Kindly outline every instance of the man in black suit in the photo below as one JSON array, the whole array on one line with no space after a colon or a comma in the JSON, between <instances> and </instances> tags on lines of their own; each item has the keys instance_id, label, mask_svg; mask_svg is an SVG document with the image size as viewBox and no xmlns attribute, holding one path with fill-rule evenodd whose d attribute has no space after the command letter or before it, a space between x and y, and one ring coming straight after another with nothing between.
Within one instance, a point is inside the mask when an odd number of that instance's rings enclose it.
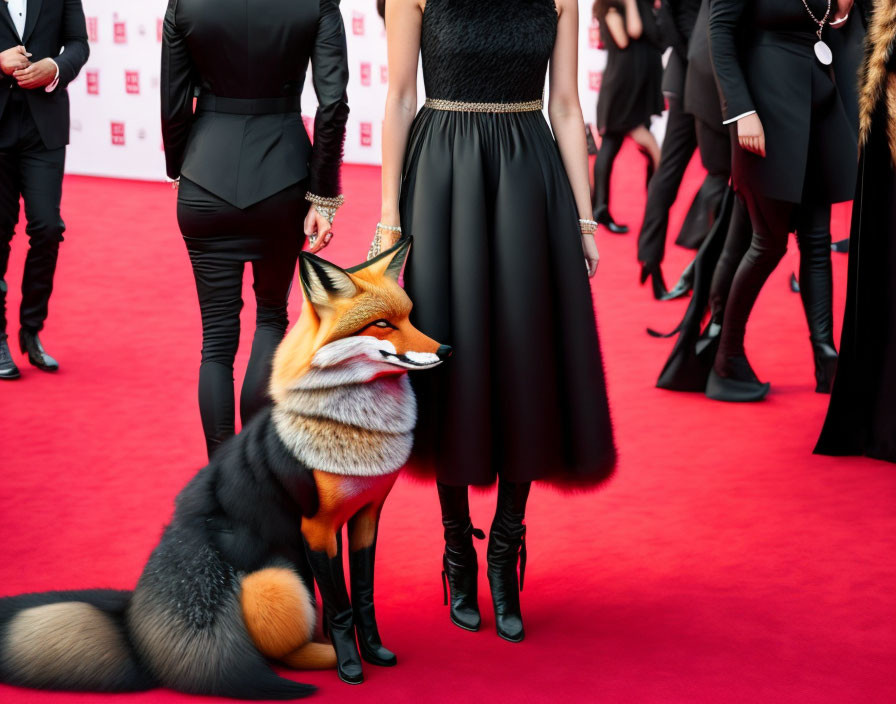
<instances>
[{"instance_id":1,"label":"man in black suit","mask_svg":"<svg viewBox=\"0 0 896 704\"><path fill-rule=\"evenodd\" d=\"M38 335L47 316L59 246L65 226L59 214L66 146L69 138L69 101L66 87L78 74L89 56L85 18L80 0L6 0L0 10L0 379L15 379L20 374L10 355L6 332L6 284L1 280L5 275L10 252L10 243L18 221L20 196L24 199L29 247L23 275L19 343L32 364L46 371L58 370L58 363L45 352Z\"/></svg>"}]
</instances>

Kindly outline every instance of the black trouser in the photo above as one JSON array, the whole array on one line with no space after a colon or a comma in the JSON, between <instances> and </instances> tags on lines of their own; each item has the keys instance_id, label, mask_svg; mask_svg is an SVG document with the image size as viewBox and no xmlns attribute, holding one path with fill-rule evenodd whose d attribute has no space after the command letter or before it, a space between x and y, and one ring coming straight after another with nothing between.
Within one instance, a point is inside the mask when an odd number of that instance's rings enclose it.
<instances>
[{"instance_id":1,"label":"black trouser","mask_svg":"<svg viewBox=\"0 0 896 704\"><path fill-rule=\"evenodd\" d=\"M626 134L606 133L602 137L600 146L595 160L593 173L594 179L594 188L593 209L595 213L609 207L609 200L610 180L613 166L615 159L622 147Z\"/></svg>"},{"instance_id":2,"label":"black trouser","mask_svg":"<svg viewBox=\"0 0 896 704\"><path fill-rule=\"evenodd\" d=\"M20 326L32 333L41 330L47 317L49 300L52 292L59 247L65 227L60 215L60 206L65 157L65 147L50 150L45 148L21 89L12 88L0 122L0 280L5 277L11 249L10 245L19 217L19 200L21 195L24 202L29 249L26 258L22 282L22 298L20 310ZM7 327L5 286L0 286L0 339L5 337Z\"/></svg>"},{"instance_id":3,"label":"black trouser","mask_svg":"<svg viewBox=\"0 0 896 704\"><path fill-rule=\"evenodd\" d=\"M744 355L744 340L747 320L764 283L785 254L789 232L795 223L801 254L801 277L809 287L803 298L811 339L815 342L833 344L832 297L832 282L830 256L830 204L808 204L798 205L768 198L759 194L747 192L744 195L753 228L752 240L734 275L725 310L719 349L716 360L716 371L724 377L728 371L727 359Z\"/></svg>"},{"instance_id":4,"label":"black trouser","mask_svg":"<svg viewBox=\"0 0 896 704\"><path fill-rule=\"evenodd\" d=\"M663 262L670 209L674 203L686 169L697 146L694 117L683 111L680 99L675 96L669 96L669 111L665 136L662 143L661 158L658 169L649 183L644 218L638 241L638 261L648 265L657 265Z\"/></svg>"},{"instance_id":5,"label":"black trouser","mask_svg":"<svg viewBox=\"0 0 896 704\"><path fill-rule=\"evenodd\" d=\"M304 241L302 226L307 207L301 183L244 210L238 209L188 180L182 179L178 201L178 221L187 246L194 273L202 318L203 340L199 380L199 406L209 456L235 432L234 359L239 344L243 274L246 261L251 261L256 302L256 329L240 399L240 415L243 425L268 402L268 383L273 355L287 328L287 301L299 253Z\"/></svg>"}]
</instances>

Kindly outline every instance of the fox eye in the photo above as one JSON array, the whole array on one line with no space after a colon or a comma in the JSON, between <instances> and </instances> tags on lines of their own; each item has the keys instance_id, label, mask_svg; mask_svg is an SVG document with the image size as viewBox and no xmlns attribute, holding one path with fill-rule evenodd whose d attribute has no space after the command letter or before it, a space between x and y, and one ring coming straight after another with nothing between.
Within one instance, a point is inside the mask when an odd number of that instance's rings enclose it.
<instances>
[{"instance_id":1,"label":"fox eye","mask_svg":"<svg viewBox=\"0 0 896 704\"><path fill-rule=\"evenodd\" d=\"M383 329L398 329L385 319L380 319L370 324L370 326L377 327Z\"/></svg>"}]
</instances>

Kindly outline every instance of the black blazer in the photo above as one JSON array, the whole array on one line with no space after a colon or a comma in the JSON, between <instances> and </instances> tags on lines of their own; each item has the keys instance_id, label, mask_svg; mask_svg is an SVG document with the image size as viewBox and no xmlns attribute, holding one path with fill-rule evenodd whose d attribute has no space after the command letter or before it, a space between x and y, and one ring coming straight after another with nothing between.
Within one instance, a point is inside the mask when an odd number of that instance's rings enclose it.
<instances>
[{"instance_id":1,"label":"black blazer","mask_svg":"<svg viewBox=\"0 0 896 704\"><path fill-rule=\"evenodd\" d=\"M709 12L710 0L703 0L698 14L688 47L688 58L684 94L684 109L705 124L727 135L728 128L724 126L719 93L713 68L709 38Z\"/></svg>"},{"instance_id":2,"label":"black blazer","mask_svg":"<svg viewBox=\"0 0 896 704\"><path fill-rule=\"evenodd\" d=\"M19 37L5 1L0 8L0 52L22 44L31 54L31 62L51 57L59 66L59 85L49 94L44 88L23 90L33 119L46 149L55 149L65 146L69 142L70 112L67 87L76 77L88 59L89 50L85 19L81 0L28 0L25 26L23 37ZM12 77L2 74L0 85L0 116L2 116L12 90L20 90Z\"/></svg>"},{"instance_id":3,"label":"black blazer","mask_svg":"<svg viewBox=\"0 0 896 704\"><path fill-rule=\"evenodd\" d=\"M672 49L665 66L662 88L664 93L672 94L681 98L684 91L687 62L688 44L693 31L700 6L700 0L663 0L660 15L660 22L664 37Z\"/></svg>"},{"instance_id":4,"label":"black blazer","mask_svg":"<svg viewBox=\"0 0 896 704\"><path fill-rule=\"evenodd\" d=\"M177 178L181 175L239 208L245 208L307 178L309 192L328 197L339 194L339 172L348 113L346 90L348 71L344 24L336 0L169 0L164 20L161 86L162 126L168 177ZM302 122L299 102L309 61L319 105L315 120L313 149ZM194 96L199 93L194 113Z\"/></svg>"},{"instance_id":5,"label":"black blazer","mask_svg":"<svg viewBox=\"0 0 896 704\"><path fill-rule=\"evenodd\" d=\"M847 201L852 198L855 185L857 154L856 134L839 97L813 107L820 97L819 86L834 85L833 71L816 60L813 48L817 27L810 19L801 0L712 0L710 8L710 40L713 63L721 94L724 120L756 110L765 130L767 156L763 158L748 152L735 143L732 155L732 175L736 188L752 190L767 197L795 203L802 202L810 153L813 159L811 198L818 203ZM827 3L820 0L806 0L816 16L822 16Z\"/></svg>"}]
</instances>

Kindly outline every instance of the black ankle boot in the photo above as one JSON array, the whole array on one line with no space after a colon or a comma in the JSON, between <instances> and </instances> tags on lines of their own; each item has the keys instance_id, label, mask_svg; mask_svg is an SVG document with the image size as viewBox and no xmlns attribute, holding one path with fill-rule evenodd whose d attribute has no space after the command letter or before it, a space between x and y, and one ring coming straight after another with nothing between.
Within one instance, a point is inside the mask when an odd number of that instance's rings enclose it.
<instances>
[{"instance_id":1,"label":"black ankle boot","mask_svg":"<svg viewBox=\"0 0 896 704\"><path fill-rule=\"evenodd\" d=\"M467 487L456 487L438 483L438 488L444 529L445 547L442 576L445 604L450 606L450 618L455 625L468 631L478 631L481 621L478 605L478 562L477 555L473 542L473 537L484 539L484 532L473 527L469 514L468 493Z\"/></svg>"},{"instance_id":2,"label":"black ankle boot","mask_svg":"<svg viewBox=\"0 0 896 704\"><path fill-rule=\"evenodd\" d=\"M364 681L361 659L356 642L352 606L346 589L342 558L341 537L337 533L337 554L332 558L324 551L313 551L306 541L306 551L308 559L323 600L324 628L335 650L337 659L337 672L340 679L349 684L359 684Z\"/></svg>"},{"instance_id":3,"label":"black ankle boot","mask_svg":"<svg viewBox=\"0 0 896 704\"><path fill-rule=\"evenodd\" d=\"M659 264L650 264L642 263L639 280L642 285L649 279L651 279L652 289L653 295L655 300L664 300L668 293L663 277L661 268Z\"/></svg>"},{"instance_id":4,"label":"black ankle boot","mask_svg":"<svg viewBox=\"0 0 896 704\"><path fill-rule=\"evenodd\" d=\"M815 369L816 387L815 392L825 394L830 394L832 390L838 361L838 354L833 344L823 343L812 341Z\"/></svg>"},{"instance_id":5,"label":"black ankle boot","mask_svg":"<svg viewBox=\"0 0 896 704\"><path fill-rule=\"evenodd\" d=\"M5 335L0 334L0 379L9 380L17 379L21 377L18 367L13 361L6 337Z\"/></svg>"},{"instance_id":6,"label":"black ankle boot","mask_svg":"<svg viewBox=\"0 0 896 704\"><path fill-rule=\"evenodd\" d=\"M21 352L27 354L29 362L34 366L44 371L53 372L58 370L59 366L57 361L45 352L37 332L28 331L23 328L19 333L19 341Z\"/></svg>"},{"instance_id":7,"label":"black ankle boot","mask_svg":"<svg viewBox=\"0 0 896 704\"><path fill-rule=\"evenodd\" d=\"M609 210L605 205L593 211L594 220L600 225L604 226L609 231L614 234L624 234L629 232L629 227L626 225L616 223L610 214Z\"/></svg>"},{"instance_id":8,"label":"black ankle boot","mask_svg":"<svg viewBox=\"0 0 896 704\"><path fill-rule=\"evenodd\" d=\"M397 664L397 658L393 653L383 646L376 622L374 606L374 571L376 539L370 547L349 553L351 588L351 600L360 653L364 660L375 665L389 667Z\"/></svg>"},{"instance_id":9,"label":"black ankle boot","mask_svg":"<svg viewBox=\"0 0 896 704\"><path fill-rule=\"evenodd\" d=\"M526 483L515 483L500 481L496 514L490 532L487 554L488 566L487 572L493 601L498 636L512 642L520 642L525 638L520 605L520 593L523 587L527 555L525 541L526 527L523 523L526 503L530 485Z\"/></svg>"}]
</instances>

